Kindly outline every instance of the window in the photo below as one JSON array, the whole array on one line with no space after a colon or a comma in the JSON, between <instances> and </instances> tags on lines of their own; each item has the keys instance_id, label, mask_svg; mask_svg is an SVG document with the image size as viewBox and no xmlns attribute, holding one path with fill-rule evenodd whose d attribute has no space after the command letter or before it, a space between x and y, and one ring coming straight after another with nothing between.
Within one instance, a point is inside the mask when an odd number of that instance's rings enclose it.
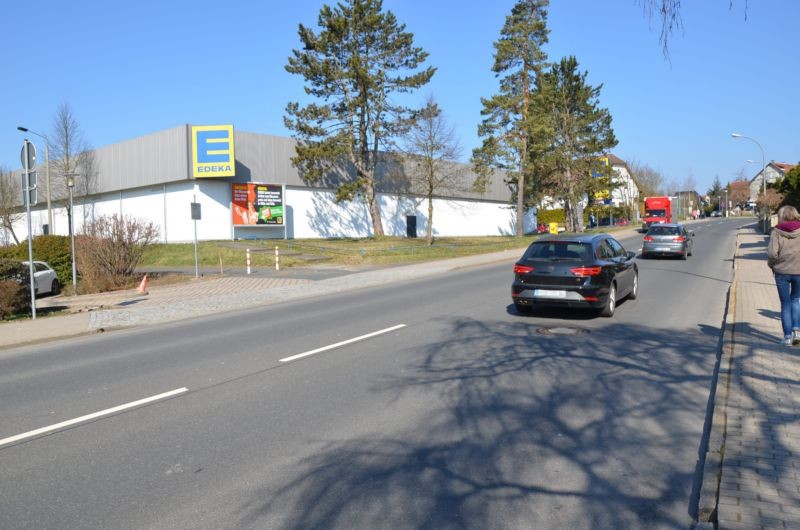
<instances>
[{"instance_id":1,"label":"window","mask_svg":"<svg viewBox=\"0 0 800 530\"><path fill-rule=\"evenodd\" d=\"M648 235L659 235L657 236L666 235L678 235L680 232L680 228L672 226L664 226L654 225L649 228Z\"/></svg>"},{"instance_id":2,"label":"window","mask_svg":"<svg viewBox=\"0 0 800 530\"><path fill-rule=\"evenodd\" d=\"M607 241L612 249L615 257L626 257L626 252L624 248L619 242L613 239L609 239L605 241Z\"/></svg>"},{"instance_id":3,"label":"window","mask_svg":"<svg viewBox=\"0 0 800 530\"><path fill-rule=\"evenodd\" d=\"M597 258L604 260L614 259L615 255L615 252L612 246L610 245L609 240L605 239L598 246Z\"/></svg>"},{"instance_id":4,"label":"window","mask_svg":"<svg viewBox=\"0 0 800 530\"><path fill-rule=\"evenodd\" d=\"M547 242L535 243L530 246L524 257L529 258L549 259L553 258L586 260L591 254L591 246L583 243L566 241L549 241Z\"/></svg>"}]
</instances>

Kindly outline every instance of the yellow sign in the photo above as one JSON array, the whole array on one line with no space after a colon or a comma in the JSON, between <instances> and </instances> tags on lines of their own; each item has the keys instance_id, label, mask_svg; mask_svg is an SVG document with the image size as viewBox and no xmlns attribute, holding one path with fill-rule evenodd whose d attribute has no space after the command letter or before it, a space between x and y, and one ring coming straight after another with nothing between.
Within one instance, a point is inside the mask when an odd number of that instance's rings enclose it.
<instances>
[{"instance_id":1,"label":"yellow sign","mask_svg":"<svg viewBox=\"0 0 800 530\"><path fill-rule=\"evenodd\" d=\"M552 222L550 223L549 224L549 233L552 234L558 234L558 223L556 222Z\"/></svg>"},{"instance_id":2,"label":"yellow sign","mask_svg":"<svg viewBox=\"0 0 800 530\"><path fill-rule=\"evenodd\" d=\"M235 174L234 138L232 125L216 125L214 126L193 126L191 131L192 145L192 176L196 178L219 177L231 177Z\"/></svg>"}]
</instances>

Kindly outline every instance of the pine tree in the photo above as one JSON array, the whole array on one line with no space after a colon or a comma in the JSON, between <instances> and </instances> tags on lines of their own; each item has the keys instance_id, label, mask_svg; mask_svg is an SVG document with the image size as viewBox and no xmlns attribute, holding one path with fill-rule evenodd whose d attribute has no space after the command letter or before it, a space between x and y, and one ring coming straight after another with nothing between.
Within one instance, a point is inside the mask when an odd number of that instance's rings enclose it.
<instances>
[{"instance_id":1,"label":"pine tree","mask_svg":"<svg viewBox=\"0 0 800 530\"><path fill-rule=\"evenodd\" d=\"M523 223L526 204L526 177L530 170L528 142L531 125L529 117L530 97L536 78L544 67L547 57L542 47L548 40L549 31L546 26L548 0L518 0L506 20L499 40L495 42L495 61L492 69L500 79L500 91L489 98L482 98L483 109L481 113L484 117L478 128L478 135L483 138L482 146L474 150L472 159L476 172L485 176L494 168L505 169L509 175L509 184L515 192L516 212L516 236L523 236Z\"/></svg>"},{"instance_id":2,"label":"pine tree","mask_svg":"<svg viewBox=\"0 0 800 530\"><path fill-rule=\"evenodd\" d=\"M286 67L287 72L303 76L306 82L305 92L319 101L302 106L294 101L287 105L284 121L298 142L293 163L308 182L319 182L332 175L337 184L336 201L351 200L356 197L365 197L370 213L374 236L384 236L380 206L377 195L376 174L380 152L393 149L395 139L407 130L413 119L413 110L392 101L392 94L410 92L426 84L435 72L435 68L418 69L429 55L413 44L413 37L390 11L383 12L381 0L346 0L332 8L326 5L321 8L318 19L319 34L301 24L298 33L304 48L293 51Z\"/></svg>"},{"instance_id":3,"label":"pine tree","mask_svg":"<svg viewBox=\"0 0 800 530\"><path fill-rule=\"evenodd\" d=\"M587 72L579 73L576 57L566 57L539 76L531 103L531 115L537 118L534 122L538 125L531 137L531 150L535 156L534 173L545 185L548 195L564 201L567 230L579 230L582 224L581 199L593 188L592 175L605 170L599 158L618 143L611 126L612 119L608 110L598 106L598 97L603 85L592 87L586 83Z\"/></svg>"}]
</instances>

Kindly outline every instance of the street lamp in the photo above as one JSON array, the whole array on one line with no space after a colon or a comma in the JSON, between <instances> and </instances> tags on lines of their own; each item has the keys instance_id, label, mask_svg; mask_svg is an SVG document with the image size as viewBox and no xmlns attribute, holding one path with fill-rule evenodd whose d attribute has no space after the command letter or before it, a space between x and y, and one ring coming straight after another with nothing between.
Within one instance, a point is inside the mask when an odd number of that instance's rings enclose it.
<instances>
[{"instance_id":1,"label":"street lamp","mask_svg":"<svg viewBox=\"0 0 800 530\"><path fill-rule=\"evenodd\" d=\"M766 201L766 164L764 150L763 146L759 142L753 138L743 135L739 133L731 133L731 137L735 138L741 138L749 140L755 143L760 149L762 157L762 193L764 197L764 201ZM764 225L763 230L766 231L766 221L767 217L765 214Z\"/></svg>"},{"instance_id":2,"label":"street lamp","mask_svg":"<svg viewBox=\"0 0 800 530\"><path fill-rule=\"evenodd\" d=\"M766 170L765 155L763 147L758 141L753 138L745 136L739 133L731 133L731 137L736 138L740 138L747 139L755 143L760 149L762 157L762 193L766 196Z\"/></svg>"},{"instance_id":3,"label":"street lamp","mask_svg":"<svg viewBox=\"0 0 800 530\"><path fill-rule=\"evenodd\" d=\"M75 295L77 293L76 270L75 247L73 223L74 218L73 201L73 189L75 184L74 177L76 175L67 175L67 181L66 181L69 192L69 206L70 210L69 219L69 230L71 241L72 276L73 290Z\"/></svg>"},{"instance_id":4,"label":"street lamp","mask_svg":"<svg viewBox=\"0 0 800 530\"><path fill-rule=\"evenodd\" d=\"M45 140L46 186L48 221L48 228L50 233L54 233L51 204L50 168L49 159L49 141L47 136L33 131L18 125L17 129L23 132L28 132Z\"/></svg>"}]
</instances>

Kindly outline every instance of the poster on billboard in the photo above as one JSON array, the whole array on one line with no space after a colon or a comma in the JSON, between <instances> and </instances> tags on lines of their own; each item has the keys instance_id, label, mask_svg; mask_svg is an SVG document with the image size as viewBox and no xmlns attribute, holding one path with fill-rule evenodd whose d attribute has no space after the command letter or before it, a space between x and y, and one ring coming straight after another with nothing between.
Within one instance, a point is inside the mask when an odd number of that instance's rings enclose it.
<instances>
[{"instance_id":1,"label":"poster on billboard","mask_svg":"<svg viewBox=\"0 0 800 530\"><path fill-rule=\"evenodd\" d=\"M232 220L234 226L285 226L284 201L284 189L282 185L254 183L232 183Z\"/></svg>"}]
</instances>

